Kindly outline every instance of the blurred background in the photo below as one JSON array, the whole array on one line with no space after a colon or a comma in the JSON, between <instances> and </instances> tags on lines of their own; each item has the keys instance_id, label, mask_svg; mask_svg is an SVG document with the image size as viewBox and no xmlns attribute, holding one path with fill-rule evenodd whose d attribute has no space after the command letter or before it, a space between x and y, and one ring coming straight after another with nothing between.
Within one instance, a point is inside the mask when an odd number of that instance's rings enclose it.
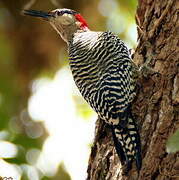
<instances>
[{"instance_id":1,"label":"blurred background","mask_svg":"<svg viewBox=\"0 0 179 180\"><path fill-rule=\"evenodd\" d=\"M86 172L90 150L94 136L95 122L97 118L95 114L81 97L73 81L71 73L68 66L67 46L66 45L48 23L31 17L22 16L20 13L22 9L32 9L48 11L58 8L71 8L81 13L87 21L91 30L100 31L104 31L109 30L117 34L127 44L128 48L134 48L136 44L137 38L135 19L135 12L137 5L137 0L42 0L18 0L14 1L10 0L0 0L0 177L11 177L16 180L46 180L50 179L55 180L84 180L86 176Z\"/></svg>"}]
</instances>

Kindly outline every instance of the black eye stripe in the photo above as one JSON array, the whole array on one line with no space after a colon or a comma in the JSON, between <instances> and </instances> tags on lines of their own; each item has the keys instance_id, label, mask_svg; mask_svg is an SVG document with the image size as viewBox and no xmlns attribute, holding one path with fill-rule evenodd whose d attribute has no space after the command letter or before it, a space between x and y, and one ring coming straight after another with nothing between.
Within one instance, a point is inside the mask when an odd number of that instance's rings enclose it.
<instances>
[{"instance_id":1,"label":"black eye stripe","mask_svg":"<svg viewBox=\"0 0 179 180\"><path fill-rule=\"evenodd\" d=\"M65 9L66 10L57 10L56 12L58 16L60 16L66 13L69 14L77 14L77 12L73 10L69 10Z\"/></svg>"}]
</instances>

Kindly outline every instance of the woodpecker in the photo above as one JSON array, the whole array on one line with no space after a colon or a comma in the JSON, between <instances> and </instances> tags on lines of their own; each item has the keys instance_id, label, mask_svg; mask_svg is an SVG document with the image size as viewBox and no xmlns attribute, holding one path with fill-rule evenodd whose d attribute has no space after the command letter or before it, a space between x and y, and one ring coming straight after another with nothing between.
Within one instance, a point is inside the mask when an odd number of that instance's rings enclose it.
<instances>
[{"instance_id":1,"label":"woodpecker","mask_svg":"<svg viewBox=\"0 0 179 180\"><path fill-rule=\"evenodd\" d=\"M42 18L48 21L61 37L68 45L69 62L74 80L79 90L86 101L91 106L101 119L103 119L111 128L113 138L116 151L121 161L122 165L125 165L127 174L130 169L131 169L133 160L135 160L137 169L139 172L142 163L140 138L137 126L131 112L131 105L136 95L136 77L137 69L130 57L128 49L120 38L109 31L105 32L98 32L90 30L84 18L77 12L73 10L64 8L62 9L58 9L48 12L32 10L24 10L24 14L36 17Z\"/></svg>"}]
</instances>

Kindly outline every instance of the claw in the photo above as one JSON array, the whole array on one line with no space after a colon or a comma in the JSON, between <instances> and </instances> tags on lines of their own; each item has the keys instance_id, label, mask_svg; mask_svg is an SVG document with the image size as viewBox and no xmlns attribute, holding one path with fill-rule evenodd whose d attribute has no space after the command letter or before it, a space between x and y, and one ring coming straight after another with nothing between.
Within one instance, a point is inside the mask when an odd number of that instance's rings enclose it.
<instances>
[{"instance_id":1,"label":"claw","mask_svg":"<svg viewBox=\"0 0 179 180\"><path fill-rule=\"evenodd\" d=\"M144 64L144 65L139 68L139 71L142 76L146 78L149 78L147 77L151 76L158 74L156 75L162 75L160 73L156 71L152 68L151 68L148 66Z\"/></svg>"}]
</instances>

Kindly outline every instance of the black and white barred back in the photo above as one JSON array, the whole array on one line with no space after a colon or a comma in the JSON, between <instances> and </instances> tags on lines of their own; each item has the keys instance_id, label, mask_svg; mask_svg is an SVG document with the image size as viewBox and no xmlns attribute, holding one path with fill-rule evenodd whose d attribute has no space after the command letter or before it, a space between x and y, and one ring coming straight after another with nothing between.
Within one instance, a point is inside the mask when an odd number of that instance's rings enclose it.
<instances>
[{"instance_id":1,"label":"black and white barred back","mask_svg":"<svg viewBox=\"0 0 179 180\"><path fill-rule=\"evenodd\" d=\"M140 138L134 121L131 113L130 106L136 94L135 89L135 77L136 69L131 59L130 60L128 49L120 39L111 32L100 32L86 31L88 32L75 33L72 39L69 43L69 53L70 65L75 82L81 93L84 98L97 113L101 119L105 120L109 124L111 125L112 129L115 146L118 154L122 162L126 162L128 171L131 167L132 159L136 160L137 167L139 170L141 166L140 143Z\"/></svg>"}]
</instances>

